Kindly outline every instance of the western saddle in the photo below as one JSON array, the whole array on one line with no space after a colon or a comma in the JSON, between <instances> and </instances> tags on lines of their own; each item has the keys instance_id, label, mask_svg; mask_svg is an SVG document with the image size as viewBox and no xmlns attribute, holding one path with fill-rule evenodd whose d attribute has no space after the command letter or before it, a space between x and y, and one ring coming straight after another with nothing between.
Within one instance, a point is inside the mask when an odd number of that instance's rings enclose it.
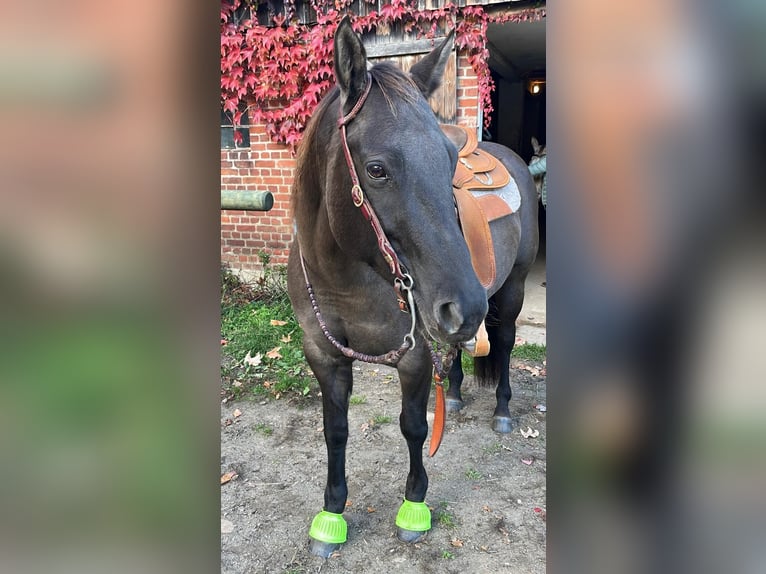
<instances>
[{"instance_id":1,"label":"western saddle","mask_svg":"<svg viewBox=\"0 0 766 574\"><path fill-rule=\"evenodd\" d=\"M469 250L474 270L480 282L485 289L489 289L494 283L496 279L495 259L489 222L513 213L508 203L493 193L485 193L475 196L472 191L485 192L502 188L510 182L511 178L505 166L492 155L479 148L475 130L460 126L442 124L441 129L458 150L458 161L452 184L456 207L461 228ZM489 352L489 342L484 322L483 320L474 340L465 344L463 348L473 356L486 356Z\"/></svg>"}]
</instances>

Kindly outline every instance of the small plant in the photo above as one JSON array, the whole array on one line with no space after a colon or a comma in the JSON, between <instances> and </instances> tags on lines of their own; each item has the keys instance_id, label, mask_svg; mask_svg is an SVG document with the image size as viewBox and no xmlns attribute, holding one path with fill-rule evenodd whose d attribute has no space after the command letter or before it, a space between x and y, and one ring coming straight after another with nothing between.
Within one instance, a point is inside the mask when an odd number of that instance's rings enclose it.
<instances>
[{"instance_id":1,"label":"small plant","mask_svg":"<svg viewBox=\"0 0 766 574\"><path fill-rule=\"evenodd\" d=\"M502 446L500 443L496 442L492 444L482 447L483 452L488 455L496 454L502 450Z\"/></svg>"},{"instance_id":2,"label":"small plant","mask_svg":"<svg viewBox=\"0 0 766 574\"><path fill-rule=\"evenodd\" d=\"M434 512L434 517L440 526L447 528L452 528L456 527L456 523L455 518L448 510L448 504L445 502L439 502L439 508Z\"/></svg>"},{"instance_id":3,"label":"small plant","mask_svg":"<svg viewBox=\"0 0 766 574\"><path fill-rule=\"evenodd\" d=\"M293 397L308 397L315 384L305 361L302 349L302 332L295 317L284 288L284 273L282 269L269 265L269 257L265 254L260 258L264 267L264 280L250 286L244 284L226 268L221 269L222 294L221 305L221 333L223 357L222 374L226 396L230 399L244 399L246 392L256 396L272 396L278 399L285 395Z\"/></svg>"},{"instance_id":4,"label":"small plant","mask_svg":"<svg viewBox=\"0 0 766 574\"><path fill-rule=\"evenodd\" d=\"M392 417L391 416L383 415L375 415L373 419L373 423L377 425L379 425L391 423L392 419Z\"/></svg>"},{"instance_id":5,"label":"small plant","mask_svg":"<svg viewBox=\"0 0 766 574\"><path fill-rule=\"evenodd\" d=\"M468 373L473 372L474 364L473 358L466 351L461 354L461 366L464 373Z\"/></svg>"},{"instance_id":6,"label":"small plant","mask_svg":"<svg viewBox=\"0 0 766 574\"><path fill-rule=\"evenodd\" d=\"M259 423L254 426L254 430L259 433L264 435L269 436L273 433L273 428L264 423Z\"/></svg>"},{"instance_id":7,"label":"small plant","mask_svg":"<svg viewBox=\"0 0 766 574\"><path fill-rule=\"evenodd\" d=\"M442 558L445 559L454 559L454 557L455 557L453 553L447 550L444 550L442 553Z\"/></svg>"},{"instance_id":8,"label":"small plant","mask_svg":"<svg viewBox=\"0 0 766 574\"><path fill-rule=\"evenodd\" d=\"M525 359L540 362L544 361L546 357L546 346L537 344L526 343L524 344L516 345L512 351L512 356L516 358Z\"/></svg>"},{"instance_id":9,"label":"small plant","mask_svg":"<svg viewBox=\"0 0 766 574\"><path fill-rule=\"evenodd\" d=\"M468 479L477 481L483 478L483 475L478 471L472 468L470 468L466 470L465 475Z\"/></svg>"},{"instance_id":10,"label":"small plant","mask_svg":"<svg viewBox=\"0 0 766 574\"><path fill-rule=\"evenodd\" d=\"M360 395L352 395L349 401L351 405L358 405L365 404L367 401L366 396Z\"/></svg>"}]
</instances>

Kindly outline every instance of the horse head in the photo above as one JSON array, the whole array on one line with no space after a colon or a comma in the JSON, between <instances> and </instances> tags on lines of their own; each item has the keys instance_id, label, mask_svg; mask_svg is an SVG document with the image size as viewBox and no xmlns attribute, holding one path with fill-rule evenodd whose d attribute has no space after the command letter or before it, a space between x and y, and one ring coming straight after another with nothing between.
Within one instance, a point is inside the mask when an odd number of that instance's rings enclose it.
<instances>
[{"instance_id":1,"label":"horse head","mask_svg":"<svg viewBox=\"0 0 766 574\"><path fill-rule=\"evenodd\" d=\"M476 277L456 216L451 183L457 160L457 150L442 132L426 99L439 87L454 40L453 32L407 74L391 64L381 63L369 69L364 45L346 18L340 23L335 36L335 70L338 86L338 116L353 116L346 123L347 150L354 169L348 165L341 138L335 137L327 147L328 161L324 194L333 238L344 253L368 263L390 281L391 271L379 248L378 239L349 193L353 185L351 172L355 170L363 196L374 211L386 236L403 267L414 280L413 294L422 326L430 338L447 343L456 343L472 337L487 312L486 293Z\"/></svg>"}]
</instances>

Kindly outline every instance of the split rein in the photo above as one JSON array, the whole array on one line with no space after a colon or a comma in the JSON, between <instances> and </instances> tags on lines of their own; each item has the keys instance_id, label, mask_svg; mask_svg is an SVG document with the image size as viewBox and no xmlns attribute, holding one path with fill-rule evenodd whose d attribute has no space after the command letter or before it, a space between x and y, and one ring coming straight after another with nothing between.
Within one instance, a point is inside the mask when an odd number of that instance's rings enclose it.
<instances>
[{"instance_id":1,"label":"split rein","mask_svg":"<svg viewBox=\"0 0 766 574\"><path fill-rule=\"evenodd\" d=\"M358 352L338 341L330 332L322 315L311 283L308 276L302 252L300 252L300 261L311 305L320 327L327 340L346 357L365 362L395 367L409 350L415 347L415 331L417 320L417 311L413 294L414 280L400 260L387 237L373 208L366 198L353 162L347 140L346 129L347 124L356 117L364 104L371 90L372 78L368 71L365 90L348 114L343 115L343 105L340 101L340 116L337 123L340 133L342 145L352 184L351 195L353 203L370 224L375 234L379 250L387 263L394 278L393 283L400 309L411 314L411 326L400 347L381 355L371 355ZM433 456L438 449L443 435L445 411L443 382L457 353L457 348L453 346L442 357L431 347L430 352L434 370L433 375L436 386L436 410L429 456Z\"/></svg>"}]
</instances>

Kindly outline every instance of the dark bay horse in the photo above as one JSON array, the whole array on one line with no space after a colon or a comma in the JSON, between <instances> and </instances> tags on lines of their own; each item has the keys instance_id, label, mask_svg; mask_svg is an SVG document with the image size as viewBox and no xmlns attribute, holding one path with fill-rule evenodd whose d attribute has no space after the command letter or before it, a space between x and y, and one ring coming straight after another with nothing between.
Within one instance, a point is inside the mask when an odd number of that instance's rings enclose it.
<instances>
[{"instance_id":1,"label":"dark bay horse","mask_svg":"<svg viewBox=\"0 0 766 574\"><path fill-rule=\"evenodd\" d=\"M293 209L297 231L288 262L288 289L293 308L304 332L304 353L321 386L328 470L323 509L314 519L309 532L312 553L327 556L346 540L346 524L342 514L346 503L345 452L348 434L347 414L352 387L352 360L377 360L397 367L402 393L400 427L408 445L410 466L402 505L396 519L400 539L411 542L421 537L431 526L430 512L424 502L428 484L421 454L428 431L426 412L436 358L431 344L456 345L471 338L490 309L489 326L491 341L499 346L485 361L484 375L505 369L504 384L508 388L508 354L514 340L514 321L521 304L524 277L536 250L536 214L523 213L505 217L491 228L498 249L499 286L488 306L488 294L477 278L455 214L451 183L458 151L442 132L425 98L438 88L453 44L452 34L406 74L391 64L381 63L368 70L366 51L346 18L336 30L334 45L335 71L338 85L323 99L307 127L299 153L293 193ZM487 145L514 173L525 167L508 149ZM450 372L452 401L459 400L458 359ZM495 416L508 417L507 395ZM525 202L534 201L534 188L529 177L532 195Z\"/></svg>"}]
</instances>

